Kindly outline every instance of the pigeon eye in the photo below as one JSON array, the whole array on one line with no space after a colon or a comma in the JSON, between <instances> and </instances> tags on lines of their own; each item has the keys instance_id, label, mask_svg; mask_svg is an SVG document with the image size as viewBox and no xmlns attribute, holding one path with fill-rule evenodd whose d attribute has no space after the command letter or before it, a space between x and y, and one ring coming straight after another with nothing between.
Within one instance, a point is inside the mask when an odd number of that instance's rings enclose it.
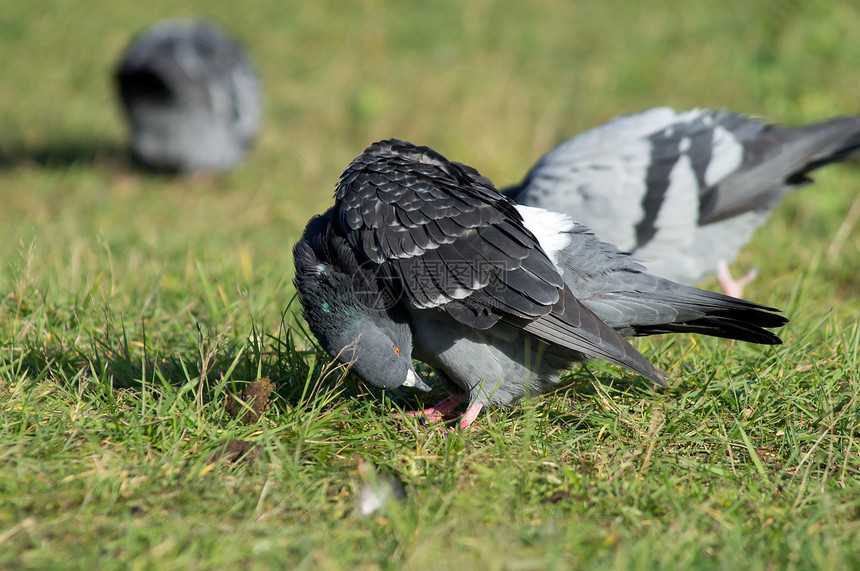
<instances>
[{"instance_id":1,"label":"pigeon eye","mask_svg":"<svg viewBox=\"0 0 860 571\"><path fill-rule=\"evenodd\" d=\"M399 346L398 348L395 344L394 349L399 357L400 354L400 351Z\"/></svg>"}]
</instances>

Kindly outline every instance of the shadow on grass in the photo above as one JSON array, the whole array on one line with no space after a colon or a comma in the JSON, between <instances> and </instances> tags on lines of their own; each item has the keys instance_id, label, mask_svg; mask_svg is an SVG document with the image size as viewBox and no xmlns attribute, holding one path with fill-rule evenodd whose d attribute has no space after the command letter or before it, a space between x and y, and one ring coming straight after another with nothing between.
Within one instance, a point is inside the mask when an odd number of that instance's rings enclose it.
<instances>
[{"instance_id":1,"label":"shadow on grass","mask_svg":"<svg viewBox=\"0 0 860 571\"><path fill-rule=\"evenodd\" d=\"M43 343L32 343L22 352L0 351L0 368L7 378L27 379L32 383L49 381L73 390L82 386L85 394L102 395L118 390L140 391L144 389L190 392L200 404L223 400L227 393L235 395L253 381L267 378L276 386L275 393L291 407L312 400L324 384L317 380L328 373L328 384L333 383L342 377L342 371L328 365L330 360L314 351L298 351L294 342L294 333L285 324L277 334L255 344L257 332L253 332L247 340L232 340L208 333L198 324L196 342L172 341L165 344L171 347L183 346L178 352L166 351L163 342L159 349L147 342L145 333L139 338L129 339L124 328L110 328L88 348L71 348ZM358 394L356 382L346 382L344 394Z\"/></svg>"},{"instance_id":2,"label":"shadow on grass","mask_svg":"<svg viewBox=\"0 0 860 571\"><path fill-rule=\"evenodd\" d=\"M17 168L38 167L55 170L63 170L73 167L85 167L98 168L111 167L128 168L131 163L128 150L125 145L107 141L95 141L89 142L75 141L53 143L45 146L31 148L21 145L8 145L0 149L0 170L12 170Z\"/></svg>"},{"instance_id":3,"label":"shadow on grass","mask_svg":"<svg viewBox=\"0 0 860 571\"><path fill-rule=\"evenodd\" d=\"M276 397L291 408L306 405L321 393L337 385L337 400L349 399L370 400L388 408L392 403L402 410L420 410L434 405L448 396L430 373L425 376L434 389L430 394L404 388L388 392L368 385L352 375L345 375L341 366L331 365L329 356L312 350L296 351L290 334L262 353L255 351L251 343L244 345L227 343L211 348L189 346L179 353L168 355L145 351L132 352L122 343L102 343L86 351L60 348L30 348L26 353L10 359L7 352L0 360L0 368L14 371L17 378L26 378L35 383L49 381L73 391L81 387L94 398L103 398L117 390L142 393L146 390L190 391L201 405L224 401L227 394L236 395L251 383L259 379L268 379L274 384ZM594 398L595 390L589 378L579 375L557 392L568 392L589 400ZM546 417L554 422L569 424L572 410L561 410L557 405L545 408ZM632 381L623 385L634 388L638 384Z\"/></svg>"},{"instance_id":4,"label":"shadow on grass","mask_svg":"<svg viewBox=\"0 0 860 571\"><path fill-rule=\"evenodd\" d=\"M230 339L208 331L198 323L196 341L186 339L150 341L144 326L131 339L124 325L119 325L109 316L101 335L88 347L65 347L43 342L23 343L28 348L22 353L0 351L0 369L6 371L7 378L25 378L35 383L49 381L73 391L78 390L97 399L107 397L117 390L140 392L158 390L188 392L199 405L224 401L228 394L236 395L254 381L268 379L274 386L278 400L292 408L307 405L322 394L340 401L348 399L369 400L406 410L420 410L433 406L448 396L429 367L418 365L418 371L434 389L430 394L404 388L388 391L372 387L346 372L311 341L307 332L292 324L286 312L277 333L261 339L256 329L245 339ZM606 385L587 365L576 365L571 375L550 395L535 398L533 402L554 401L553 405L542 407L544 417L552 424L570 424L580 404L599 400L601 394L637 393L644 397L650 394L645 381L633 375L616 378ZM551 395L571 394L556 400ZM523 409L515 404L513 410Z\"/></svg>"}]
</instances>

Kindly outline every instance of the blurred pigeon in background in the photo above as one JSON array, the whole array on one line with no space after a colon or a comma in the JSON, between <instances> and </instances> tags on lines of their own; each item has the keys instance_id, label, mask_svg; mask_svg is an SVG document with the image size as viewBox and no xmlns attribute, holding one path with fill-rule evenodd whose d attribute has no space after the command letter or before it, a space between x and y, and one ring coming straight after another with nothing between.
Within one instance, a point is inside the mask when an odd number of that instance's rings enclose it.
<instances>
[{"instance_id":1,"label":"blurred pigeon in background","mask_svg":"<svg viewBox=\"0 0 860 571\"><path fill-rule=\"evenodd\" d=\"M155 172L188 174L225 171L240 161L252 146L257 135L261 114L261 86L252 65L240 46L226 34L206 23L175 20L166 20L155 24L134 41L124 55L115 75L119 94L131 131L131 149L134 158Z\"/></svg>"},{"instance_id":2,"label":"blurred pigeon in background","mask_svg":"<svg viewBox=\"0 0 860 571\"><path fill-rule=\"evenodd\" d=\"M677 112L669 108L657 108L634 114L622 116L559 145L537 162L520 185L502 191L520 204L566 213L592 230L600 238L643 259L650 273L691 285L716 272L726 293L740 298L742 287L753 275L734 281L726 268L759 225L763 224L785 195L812 182L808 173L822 166L847 159L860 145L860 117L839 117L814 124L793 128L770 125L735 114L709 110Z\"/></svg>"},{"instance_id":3,"label":"blurred pigeon in background","mask_svg":"<svg viewBox=\"0 0 860 571\"><path fill-rule=\"evenodd\" d=\"M311 220L294 250L297 288L308 324L324 348L369 384L386 389L407 386L430 390L413 368L412 356L434 368L451 397L425 412L430 421L440 418L466 399L470 403L459 428L467 429L485 404L508 405L522 397L554 388L569 365L593 356L615 363L662 385L666 377L622 337L671 332L691 332L767 344L780 344L780 338L762 328L782 326L786 321L771 308L678 284L650 274L631 256L600 240L566 215L514 204L473 168L451 161L432 150L395 139L372 144L346 168L338 183L333 208Z\"/></svg>"}]
</instances>

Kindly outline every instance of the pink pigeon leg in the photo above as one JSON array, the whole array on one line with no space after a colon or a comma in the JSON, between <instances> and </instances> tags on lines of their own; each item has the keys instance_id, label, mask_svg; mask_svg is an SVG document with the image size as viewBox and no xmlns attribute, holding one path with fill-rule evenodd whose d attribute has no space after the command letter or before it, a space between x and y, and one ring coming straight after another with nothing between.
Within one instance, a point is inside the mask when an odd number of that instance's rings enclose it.
<instances>
[{"instance_id":1,"label":"pink pigeon leg","mask_svg":"<svg viewBox=\"0 0 860 571\"><path fill-rule=\"evenodd\" d=\"M458 406L467 399L464 395L452 395L432 407L423 410L415 411L408 411L403 414L408 416L425 418L428 423L434 423L438 422L448 415ZM399 414L394 417L401 417Z\"/></svg>"},{"instance_id":2,"label":"pink pigeon leg","mask_svg":"<svg viewBox=\"0 0 860 571\"><path fill-rule=\"evenodd\" d=\"M462 431L473 430L477 427L472 425L482 408L484 403L478 402L470 404L460 421L457 428ZM451 430L452 431L454 430L453 426Z\"/></svg>"},{"instance_id":3,"label":"pink pigeon leg","mask_svg":"<svg viewBox=\"0 0 860 571\"><path fill-rule=\"evenodd\" d=\"M732 276L725 261L721 259L718 263L718 268L717 279L725 294L737 298L741 298L743 294L743 287L757 277L757 269L752 269L744 276L736 280Z\"/></svg>"}]
</instances>

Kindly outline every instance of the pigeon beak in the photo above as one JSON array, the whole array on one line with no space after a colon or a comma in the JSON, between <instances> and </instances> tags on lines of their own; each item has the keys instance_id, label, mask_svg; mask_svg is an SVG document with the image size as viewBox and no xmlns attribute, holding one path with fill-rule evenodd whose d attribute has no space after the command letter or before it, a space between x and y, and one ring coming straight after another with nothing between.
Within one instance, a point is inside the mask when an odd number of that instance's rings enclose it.
<instances>
[{"instance_id":1,"label":"pigeon beak","mask_svg":"<svg viewBox=\"0 0 860 571\"><path fill-rule=\"evenodd\" d=\"M424 392L429 392L432 390L430 386L425 383L417 373L413 370L409 369L407 373L407 377L402 386L419 389Z\"/></svg>"}]
</instances>

